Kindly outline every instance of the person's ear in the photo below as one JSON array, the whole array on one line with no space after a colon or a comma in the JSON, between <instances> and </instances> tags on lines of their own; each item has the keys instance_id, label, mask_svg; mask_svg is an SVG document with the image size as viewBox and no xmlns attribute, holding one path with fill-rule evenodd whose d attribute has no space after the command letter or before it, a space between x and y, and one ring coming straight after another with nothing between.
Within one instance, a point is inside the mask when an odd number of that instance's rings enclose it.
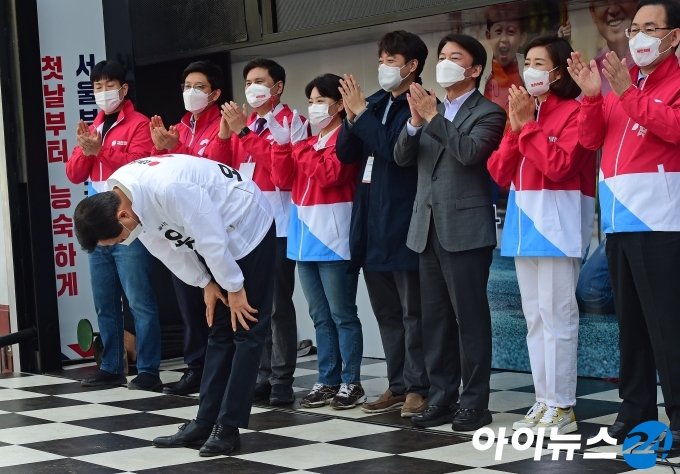
<instances>
[{"instance_id":1,"label":"person's ear","mask_svg":"<svg viewBox=\"0 0 680 474\"><path fill-rule=\"evenodd\" d=\"M124 209L119 208L116 214L116 217L119 221L124 218L129 216L127 212L128 211L122 210Z\"/></svg>"},{"instance_id":2,"label":"person's ear","mask_svg":"<svg viewBox=\"0 0 680 474\"><path fill-rule=\"evenodd\" d=\"M128 84L126 83L122 86L121 90L123 95L123 98L127 95L129 88Z\"/></svg>"},{"instance_id":3,"label":"person's ear","mask_svg":"<svg viewBox=\"0 0 680 474\"><path fill-rule=\"evenodd\" d=\"M219 89L215 89L217 90L213 90L211 94L213 95L212 101L216 103L221 95L221 90Z\"/></svg>"},{"instance_id":4,"label":"person's ear","mask_svg":"<svg viewBox=\"0 0 680 474\"><path fill-rule=\"evenodd\" d=\"M409 70L409 73L413 73L417 70L419 63L417 59L413 59L411 62L411 66Z\"/></svg>"},{"instance_id":5,"label":"person's ear","mask_svg":"<svg viewBox=\"0 0 680 474\"><path fill-rule=\"evenodd\" d=\"M674 47L678 46L680 43L680 29L676 29L672 32L671 37L671 46Z\"/></svg>"},{"instance_id":6,"label":"person's ear","mask_svg":"<svg viewBox=\"0 0 680 474\"><path fill-rule=\"evenodd\" d=\"M337 109L336 113L339 113L343 111L344 109L344 104L343 99L339 99L336 105L337 105L338 109Z\"/></svg>"},{"instance_id":7,"label":"person's ear","mask_svg":"<svg viewBox=\"0 0 680 474\"><path fill-rule=\"evenodd\" d=\"M482 72L482 66L480 65L474 65L471 70L471 75L468 77L476 78L480 76Z\"/></svg>"},{"instance_id":8,"label":"person's ear","mask_svg":"<svg viewBox=\"0 0 680 474\"><path fill-rule=\"evenodd\" d=\"M281 96L283 92L284 87L284 83L281 81L279 81L278 84L276 95L277 95Z\"/></svg>"}]
</instances>

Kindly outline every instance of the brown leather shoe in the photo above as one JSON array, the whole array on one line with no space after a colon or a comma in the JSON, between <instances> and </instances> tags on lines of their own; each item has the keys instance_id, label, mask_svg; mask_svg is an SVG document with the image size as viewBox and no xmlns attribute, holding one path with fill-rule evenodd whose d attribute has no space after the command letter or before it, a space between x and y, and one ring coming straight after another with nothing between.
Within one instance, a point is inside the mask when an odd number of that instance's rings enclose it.
<instances>
[{"instance_id":1,"label":"brown leather shoe","mask_svg":"<svg viewBox=\"0 0 680 474\"><path fill-rule=\"evenodd\" d=\"M409 418L415 415L422 413L427 409L428 405L427 399L416 393L410 393L406 395L406 399L404 404L401 409L401 417L405 418Z\"/></svg>"},{"instance_id":2,"label":"brown leather shoe","mask_svg":"<svg viewBox=\"0 0 680 474\"><path fill-rule=\"evenodd\" d=\"M381 413L399 410L406 401L406 396L404 395L394 396L390 390L387 390L378 400L368 403L364 403L361 408L365 413Z\"/></svg>"}]
</instances>

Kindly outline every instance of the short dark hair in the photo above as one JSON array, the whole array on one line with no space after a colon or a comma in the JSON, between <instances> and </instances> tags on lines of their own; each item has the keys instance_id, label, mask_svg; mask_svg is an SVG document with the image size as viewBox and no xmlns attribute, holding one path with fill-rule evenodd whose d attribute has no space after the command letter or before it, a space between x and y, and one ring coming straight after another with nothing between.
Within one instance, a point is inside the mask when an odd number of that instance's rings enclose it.
<instances>
[{"instance_id":1,"label":"short dark hair","mask_svg":"<svg viewBox=\"0 0 680 474\"><path fill-rule=\"evenodd\" d=\"M95 65L92 69L90 75L90 80L92 83L104 79L112 81L118 81L121 86L126 84L126 72L124 66L116 61L103 60Z\"/></svg>"},{"instance_id":2,"label":"short dark hair","mask_svg":"<svg viewBox=\"0 0 680 474\"><path fill-rule=\"evenodd\" d=\"M122 231L122 225L116 216L121 203L120 198L112 191L108 191L99 193L84 199L77 205L73 215L76 236L83 250L89 253L94 251L99 241L111 239L119 236Z\"/></svg>"},{"instance_id":3,"label":"short dark hair","mask_svg":"<svg viewBox=\"0 0 680 474\"><path fill-rule=\"evenodd\" d=\"M418 65L415 71L415 78L419 77L423 70L428 53L428 49L425 43L418 35L402 30L398 30L386 34L378 41L378 54L380 56L384 52L390 55L400 54L405 58L406 64L414 59L418 61Z\"/></svg>"},{"instance_id":4,"label":"short dark hair","mask_svg":"<svg viewBox=\"0 0 680 474\"><path fill-rule=\"evenodd\" d=\"M212 61L208 60L203 60L190 63L182 74L182 84L184 83L188 75L195 72L204 74L208 81L212 90L216 90L218 89L224 92L224 76L220 67Z\"/></svg>"},{"instance_id":5,"label":"short dark hair","mask_svg":"<svg viewBox=\"0 0 680 474\"><path fill-rule=\"evenodd\" d=\"M549 34L536 37L525 47L525 57L531 49L537 47L544 47L547 51L554 68L556 67L560 74L560 79L550 85L550 92L561 98L570 99L574 99L581 94L581 89L572 78L567 69L567 59L571 57L573 50L571 46L567 40L554 34Z\"/></svg>"},{"instance_id":6,"label":"short dark hair","mask_svg":"<svg viewBox=\"0 0 680 474\"><path fill-rule=\"evenodd\" d=\"M490 6L485 11L485 17L487 24L487 30L490 31L494 24L501 21L514 21L518 23L520 31L520 33L527 33L529 29L529 18L517 4L502 4L500 5Z\"/></svg>"},{"instance_id":7,"label":"short dark hair","mask_svg":"<svg viewBox=\"0 0 680 474\"><path fill-rule=\"evenodd\" d=\"M665 8L666 16L666 27L675 29L676 28L680 28L680 4L673 0L641 0L637 7L636 14L642 7L649 6L662 6Z\"/></svg>"},{"instance_id":8,"label":"short dark hair","mask_svg":"<svg viewBox=\"0 0 680 474\"><path fill-rule=\"evenodd\" d=\"M339 91L341 77L337 75L329 73L319 76L318 76L308 83L305 88L305 96L309 99L314 88L316 88L321 96L333 99L337 101L341 100L342 96ZM343 118L347 115L344 110L340 113Z\"/></svg>"},{"instance_id":9,"label":"short dark hair","mask_svg":"<svg viewBox=\"0 0 680 474\"><path fill-rule=\"evenodd\" d=\"M437 53L438 57L446 43L452 42L459 45L472 56L472 66L481 65L482 69L480 74L476 79L476 88L480 85L483 75L487 60L487 53L482 44L475 38L467 35L451 33L443 37L438 46Z\"/></svg>"},{"instance_id":10,"label":"short dark hair","mask_svg":"<svg viewBox=\"0 0 680 474\"><path fill-rule=\"evenodd\" d=\"M252 60L245 65L243 71L243 78L246 79L248 74L252 69L259 68L266 69L273 80L275 84L281 81L285 88L286 75L285 70L282 66L275 61L265 58L258 58Z\"/></svg>"}]
</instances>

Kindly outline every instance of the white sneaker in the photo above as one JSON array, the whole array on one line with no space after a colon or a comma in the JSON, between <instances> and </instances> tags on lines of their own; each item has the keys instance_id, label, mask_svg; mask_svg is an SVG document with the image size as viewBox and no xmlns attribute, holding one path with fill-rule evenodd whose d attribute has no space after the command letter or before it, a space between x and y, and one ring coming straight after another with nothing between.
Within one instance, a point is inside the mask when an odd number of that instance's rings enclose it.
<instances>
[{"instance_id":1,"label":"white sneaker","mask_svg":"<svg viewBox=\"0 0 680 474\"><path fill-rule=\"evenodd\" d=\"M573 432L578 429L574 412L573 407L566 408L548 407L540 420L531 430L536 434L540 428L545 428L546 437L549 437L552 428L557 428L557 434L564 434Z\"/></svg>"},{"instance_id":2,"label":"white sneaker","mask_svg":"<svg viewBox=\"0 0 680 474\"><path fill-rule=\"evenodd\" d=\"M540 420L547 409L547 405L542 402L536 402L532 408L528 412L523 419L518 421L513 424L513 430L518 430L522 428L532 428L537 425Z\"/></svg>"}]
</instances>

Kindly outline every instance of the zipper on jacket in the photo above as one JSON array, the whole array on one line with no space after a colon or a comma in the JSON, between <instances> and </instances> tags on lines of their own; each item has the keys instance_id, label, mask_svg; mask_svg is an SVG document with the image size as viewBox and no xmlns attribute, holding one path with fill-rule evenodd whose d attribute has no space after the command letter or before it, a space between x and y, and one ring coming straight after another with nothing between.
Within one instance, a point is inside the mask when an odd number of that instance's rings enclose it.
<instances>
[{"instance_id":1,"label":"zipper on jacket","mask_svg":"<svg viewBox=\"0 0 680 474\"><path fill-rule=\"evenodd\" d=\"M105 137L107 136L111 129L113 129L120 121L117 120L107 131L102 137L101 141L102 145L102 147L105 142ZM99 175L100 182L104 182L103 175L103 167L101 161L102 160L99 160L100 170L100 177Z\"/></svg>"},{"instance_id":2,"label":"zipper on jacket","mask_svg":"<svg viewBox=\"0 0 680 474\"><path fill-rule=\"evenodd\" d=\"M299 260L302 261L303 238L304 234L304 228L302 224L301 227L300 243L299 252ZM308 178L308 182L307 187L303 196L300 203L301 208L304 204L305 199L309 191L309 190L311 183L311 178ZM302 220L301 220L298 215L298 220L299 218L302 223Z\"/></svg>"},{"instance_id":3,"label":"zipper on jacket","mask_svg":"<svg viewBox=\"0 0 680 474\"><path fill-rule=\"evenodd\" d=\"M527 157L523 157L522 162L520 166L519 179L519 188L516 192L517 198L519 202L518 205L518 239L517 256L520 256L521 252L521 243L522 239L521 226L521 214L522 210L521 205L521 193L519 192L522 188L522 176L523 168L526 158ZM539 122L541 105L539 102L537 105L536 118L536 122Z\"/></svg>"}]
</instances>

